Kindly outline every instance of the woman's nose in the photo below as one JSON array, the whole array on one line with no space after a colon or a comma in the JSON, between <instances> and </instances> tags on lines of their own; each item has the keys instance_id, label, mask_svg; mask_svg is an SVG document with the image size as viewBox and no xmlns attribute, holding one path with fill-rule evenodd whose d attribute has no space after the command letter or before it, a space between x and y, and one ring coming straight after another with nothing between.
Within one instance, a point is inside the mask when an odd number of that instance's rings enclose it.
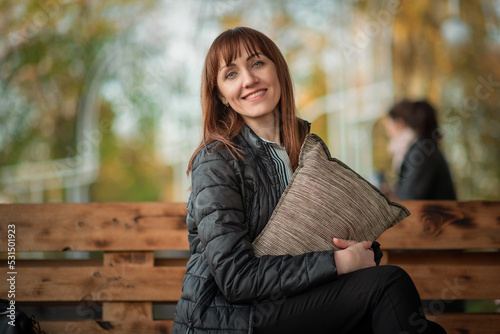
<instances>
[{"instance_id":1,"label":"woman's nose","mask_svg":"<svg viewBox=\"0 0 500 334\"><path fill-rule=\"evenodd\" d=\"M245 70L243 73L243 84L245 87L250 86L251 86L257 82L258 82L258 78L256 75L256 74L249 70Z\"/></svg>"}]
</instances>

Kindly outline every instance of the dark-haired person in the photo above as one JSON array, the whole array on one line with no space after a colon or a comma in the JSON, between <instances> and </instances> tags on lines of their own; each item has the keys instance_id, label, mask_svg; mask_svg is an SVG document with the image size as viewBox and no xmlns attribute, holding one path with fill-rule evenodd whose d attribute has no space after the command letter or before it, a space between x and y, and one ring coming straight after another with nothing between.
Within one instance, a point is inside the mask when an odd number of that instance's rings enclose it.
<instances>
[{"instance_id":1,"label":"dark-haired person","mask_svg":"<svg viewBox=\"0 0 500 334\"><path fill-rule=\"evenodd\" d=\"M309 124L296 116L292 82L286 62L278 48L268 37L250 28L239 27L224 32L215 39L207 54L202 75L203 140L191 159L188 168L192 178L191 194L188 203L187 227L191 253L182 287L182 295L177 305L172 333L179 333L383 333L445 333L440 326L427 320L422 312L420 298L410 277L397 266L376 266L370 241L356 242L345 240L333 240L342 250L309 253L297 256L255 256L252 242L266 225L298 162L300 147L309 129Z\"/></svg>"},{"instance_id":2,"label":"dark-haired person","mask_svg":"<svg viewBox=\"0 0 500 334\"><path fill-rule=\"evenodd\" d=\"M399 200L456 200L456 193L448 165L438 146L438 142L441 138L436 115L436 110L425 100L413 102L405 99L397 103L389 109L386 125L387 132L390 138L389 149L393 156L393 170L397 173L398 177L395 189L395 198Z\"/></svg>"},{"instance_id":3,"label":"dark-haired person","mask_svg":"<svg viewBox=\"0 0 500 334\"><path fill-rule=\"evenodd\" d=\"M447 162L438 147L441 136L435 110L427 100L413 101L404 99L391 106L385 123L387 132L390 138L389 150L393 155L392 169L398 176L393 195L396 200L457 200L455 189ZM461 300L455 301L448 301L445 305L444 312L463 312L466 304ZM423 305L425 311L431 309L432 301L424 300Z\"/></svg>"}]
</instances>

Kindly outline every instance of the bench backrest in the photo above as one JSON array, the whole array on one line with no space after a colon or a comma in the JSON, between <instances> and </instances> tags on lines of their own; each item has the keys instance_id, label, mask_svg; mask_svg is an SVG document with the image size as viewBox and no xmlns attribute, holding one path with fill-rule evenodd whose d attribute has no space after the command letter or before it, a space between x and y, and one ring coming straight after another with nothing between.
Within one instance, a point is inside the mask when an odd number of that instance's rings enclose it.
<instances>
[{"instance_id":1,"label":"bench backrest","mask_svg":"<svg viewBox=\"0 0 500 334\"><path fill-rule=\"evenodd\" d=\"M113 327L127 333L170 332L172 321L153 321L153 302L175 303L180 297L188 250L187 233L185 225L186 203L103 203L67 204L16 204L0 205L0 240L7 241L9 230L16 230L13 239L16 256L15 268L9 272L15 272L15 300L18 305L29 303L52 305L82 303L88 312L89 305L102 306L102 319L86 319L99 321L42 323L42 329L58 333L94 333ZM46 252L51 259L22 260L33 257L33 253L27 255L25 252ZM170 251L174 255L161 259L155 259L155 251ZM10 289L5 279L0 284L1 295ZM78 252L100 252L90 254L81 259ZM66 258L65 254L70 254L72 259ZM7 258L8 254L3 253L3 258Z\"/></svg>"},{"instance_id":2,"label":"bench backrest","mask_svg":"<svg viewBox=\"0 0 500 334\"><path fill-rule=\"evenodd\" d=\"M108 332L106 328L114 327L113 333L131 333L135 332L170 333L172 320L153 320L153 303L175 303L180 296L182 280L188 255L187 231L185 225L186 203L100 203L72 204L0 204L0 244L10 240L15 249L15 267L6 271L15 272L15 299L17 304L42 303L56 304L90 302L102 304L102 319L87 319L98 321L70 322L43 322L44 326L57 333L72 332L77 328L84 332ZM500 299L500 202L408 201L402 202L412 213L409 218L385 232L379 239L385 252L383 263L401 265L412 277L423 299ZM442 313L438 318L450 325L470 328L478 320L487 328L499 327L500 314L450 316ZM48 252L52 259L27 259L25 252ZM82 259L75 258L75 252L99 252L98 256ZM10 288L9 283L3 279L0 283L0 293L2 297ZM4 260L9 256L4 246L0 254ZM73 254L70 259L64 254Z\"/></svg>"}]
</instances>

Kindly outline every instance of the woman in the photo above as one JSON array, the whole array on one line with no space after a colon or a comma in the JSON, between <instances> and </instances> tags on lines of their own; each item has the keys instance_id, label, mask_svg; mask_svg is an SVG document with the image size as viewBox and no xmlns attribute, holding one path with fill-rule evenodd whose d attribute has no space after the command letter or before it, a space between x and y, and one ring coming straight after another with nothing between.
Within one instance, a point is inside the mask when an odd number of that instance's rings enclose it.
<instances>
[{"instance_id":1,"label":"woman","mask_svg":"<svg viewBox=\"0 0 500 334\"><path fill-rule=\"evenodd\" d=\"M298 256L254 256L252 242L267 223L293 171L297 166L301 144L309 129L309 124L297 118L295 111L293 88L287 65L277 46L265 35L249 28L239 27L225 32L215 39L207 55L202 76L203 141L192 157L188 169L192 176L191 194L188 203L187 223L191 253L183 283L183 292L177 306L173 333L397 333L404 331L411 333L445 333L438 325L427 321L420 311L420 299L411 279L403 270L392 266L376 267L370 241L358 242L334 239L335 244L343 250L311 253Z\"/></svg>"},{"instance_id":2,"label":"woman","mask_svg":"<svg viewBox=\"0 0 500 334\"><path fill-rule=\"evenodd\" d=\"M392 106L385 121L386 130L390 138L389 149L393 156L392 168L397 177L397 181L392 196L397 200L456 200L456 193L447 162L438 147L438 142L441 138L435 110L426 100L413 102L405 99ZM457 300L446 303L445 312L463 312L465 308L465 301ZM429 309L433 301L423 301L424 310Z\"/></svg>"},{"instance_id":3,"label":"woman","mask_svg":"<svg viewBox=\"0 0 500 334\"><path fill-rule=\"evenodd\" d=\"M399 200L456 200L456 194L447 162L437 146L441 136L438 126L435 109L426 101L418 101L414 102L403 100L394 105L389 111L386 121L386 129L390 138L389 149L393 156L393 170L398 176L395 188L395 198Z\"/></svg>"}]
</instances>

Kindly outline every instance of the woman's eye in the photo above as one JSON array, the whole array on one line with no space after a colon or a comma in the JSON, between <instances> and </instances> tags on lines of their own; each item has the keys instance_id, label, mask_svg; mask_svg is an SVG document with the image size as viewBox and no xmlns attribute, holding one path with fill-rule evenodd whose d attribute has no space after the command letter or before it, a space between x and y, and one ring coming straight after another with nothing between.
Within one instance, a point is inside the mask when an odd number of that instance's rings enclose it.
<instances>
[{"instance_id":1,"label":"woman's eye","mask_svg":"<svg viewBox=\"0 0 500 334\"><path fill-rule=\"evenodd\" d=\"M255 62L253 66L256 67L258 67L264 64L263 63L262 61L258 61L256 62Z\"/></svg>"},{"instance_id":2,"label":"woman's eye","mask_svg":"<svg viewBox=\"0 0 500 334\"><path fill-rule=\"evenodd\" d=\"M230 72L226 74L226 78L228 79L232 78L236 75L235 72Z\"/></svg>"}]
</instances>

